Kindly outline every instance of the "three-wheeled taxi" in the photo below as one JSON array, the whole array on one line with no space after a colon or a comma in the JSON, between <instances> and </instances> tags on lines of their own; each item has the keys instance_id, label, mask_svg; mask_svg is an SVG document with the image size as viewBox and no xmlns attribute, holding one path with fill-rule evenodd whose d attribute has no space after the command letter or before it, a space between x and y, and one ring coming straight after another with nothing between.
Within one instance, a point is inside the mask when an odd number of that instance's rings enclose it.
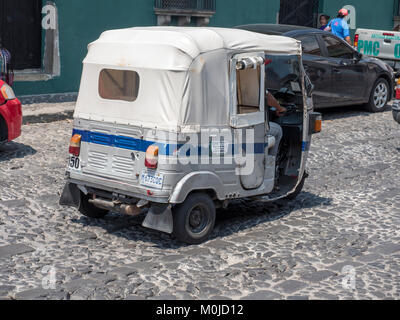
<instances>
[{"instance_id":1,"label":"three-wheeled taxi","mask_svg":"<svg viewBox=\"0 0 400 320\"><path fill-rule=\"evenodd\" d=\"M67 176L67 182L60 201L62 205L74 206L87 217L100 218L111 212L145 216L142 226L175 235L181 241L192 244L204 242L213 230L217 209L228 206L230 201L241 198L252 198L267 201L293 197L301 191L306 175L306 161L313 133L320 131L321 121L320 114L313 112L312 97L312 85L303 71L301 43L288 37L268 36L241 30L209 28L149 27L108 31L88 46L88 54L84 61L82 80L74 117L74 126L69 148L70 155ZM288 110L285 116L276 118L266 103L266 89ZM284 136L277 145L277 136L269 131L272 121L280 125Z\"/></svg>"}]
</instances>

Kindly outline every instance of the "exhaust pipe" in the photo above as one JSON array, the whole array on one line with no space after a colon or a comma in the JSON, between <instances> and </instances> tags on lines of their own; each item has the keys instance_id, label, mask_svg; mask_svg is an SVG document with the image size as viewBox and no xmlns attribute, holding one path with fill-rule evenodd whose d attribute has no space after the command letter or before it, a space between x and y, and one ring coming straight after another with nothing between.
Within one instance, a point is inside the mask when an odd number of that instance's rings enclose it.
<instances>
[{"instance_id":1,"label":"exhaust pipe","mask_svg":"<svg viewBox=\"0 0 400 320\"><path fill-rule=\"evenodd\" d=\"M142 212L141 208L140 208L136 205L130 205L117 203L112 201L108 201L99 199L90 199L89 202L98 208L115 212L126 215L133 216L137 216L141 214Z\"/></svg>"}]
</instances>

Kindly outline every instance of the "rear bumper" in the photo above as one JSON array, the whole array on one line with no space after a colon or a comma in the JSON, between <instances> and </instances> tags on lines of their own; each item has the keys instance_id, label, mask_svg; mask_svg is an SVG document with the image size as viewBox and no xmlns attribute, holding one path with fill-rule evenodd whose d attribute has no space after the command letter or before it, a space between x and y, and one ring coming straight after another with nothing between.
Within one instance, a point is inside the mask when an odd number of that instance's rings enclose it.
<instances>
[{"instance_id":1,"label":"rear bumper","mask_svg":"<svg viewBox=\"0 0 400 320\"><path fill-rule=\"evenodd\" d=\"M91 188L106 192L111 194L115 193L116 194L123 195L134 198L139 199L147 200L151 202L162 203L168 203L172 191L148 190L152 192L148 193L146 188L142 187L135 187L116 181L103 178L84 175L77 175L68 173L69 177L68 179L68 183L87 188Z\"/></svg>"},{"instance_id":2,"label":"rear bumper","mask_svg":"<svg viewBox=\"0 0 400 320\"><path fill-rule=\"evenodd\" d=\"M7 137L7 141L11 141L17 138L21 135L22 119L22 108L21 103L18 99L14 99L6 102L5 104L0 106L0 114L6 122L8 134Z\"/></svg>"}]
</instances>

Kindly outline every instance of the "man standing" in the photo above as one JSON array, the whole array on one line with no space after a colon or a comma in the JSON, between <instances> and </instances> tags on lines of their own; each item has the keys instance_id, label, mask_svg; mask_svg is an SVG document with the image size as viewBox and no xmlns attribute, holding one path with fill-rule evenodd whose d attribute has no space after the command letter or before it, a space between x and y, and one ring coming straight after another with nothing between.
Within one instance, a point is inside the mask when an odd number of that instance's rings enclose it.
<instances>
[{"instance_id":1,"label":"man standing","mask_svg":"<svg viewBox=\"0 0 400 320\"><path fill-rule=\"evenodd\" d=\"M346 9L340 9L337 18L331 20L325 30L326 31L330 31L335 35L345 40L351 45L352 45L350 36L350 32L349 27L347 23L344 18L349 14L348 10Z\"/></svg>"}]
</instances>

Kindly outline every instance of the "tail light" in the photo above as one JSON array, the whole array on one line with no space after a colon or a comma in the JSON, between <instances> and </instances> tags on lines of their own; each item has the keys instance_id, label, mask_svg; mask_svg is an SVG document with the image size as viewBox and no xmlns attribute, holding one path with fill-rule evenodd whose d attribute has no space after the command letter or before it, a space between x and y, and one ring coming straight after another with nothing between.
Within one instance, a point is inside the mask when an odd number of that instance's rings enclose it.
<instances>
[{"instance_id":1,"label":"tail light","mask_svg":"<svg viewBox=\"0 0 400 320\"><path fill-rule=\"evenodd\" d=\"M81 135L76 134L71 138L69 148L69 153L77 157L79 157L80 153L81 141Z\"/></svg>"},{"instance_id":2,"label":"tail light","mask_svg":"<svg viewBox=\"0 0 400 320\"><path fill-rule=\"evenodd\" d=\"M322 116L318 117L317 117L316 121L315 119L314 133L320 133L322 130Z\"/></svg>"},{"instance_id":3,"label":"tail light","mask_svg":"<svg viewBox=\"0 0 400 320\"><path fill-rule=\"evenodd\" d=\"M322 116L321 114L316 112L312 112L310 115L310 133L313 134L320 133L322 130Z\"/></svg>"},{"instance_id":4,"label":"tail light","mask_svg":"<svg viewBox=\"0 0 400 320\"><path fill-rule=\"evenodd\" d=\"M158 161L159 149L157 146L151 146L147 149L146 153L145 162L145 166L150 169L157 169L158 165Z\"/></svg>"},{"instance_id":5,"label":"tail light","mask_svg":"<svg viewBox=\"0 0 400 320\"><path fill-rule=\"evenodd\" d=\"M5 84L3 84L0 89L1 95L2 96L4 100L11 100L16 99L16 97L13 90L9 85Z\"/></svg>"},{"instance_id":6,"label":"tail light","mask_svg":"<svg viewBox=\"0 0 400 320\"><path fill-rule=\"evenodd\" d=\"M354 40L354 44L355 48L358 48L359 36L359 34L356 34Z\"/></svg>"}]
</instances>

